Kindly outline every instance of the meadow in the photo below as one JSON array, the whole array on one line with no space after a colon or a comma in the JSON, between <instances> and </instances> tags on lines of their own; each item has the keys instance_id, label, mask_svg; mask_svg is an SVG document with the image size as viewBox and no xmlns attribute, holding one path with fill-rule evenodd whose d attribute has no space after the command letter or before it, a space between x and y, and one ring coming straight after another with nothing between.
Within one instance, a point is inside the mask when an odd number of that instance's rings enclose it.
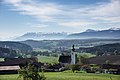
<instances>
[{"instance_id":1,"label":"meadow","mask_svg":"<svg viewBox=\"0 0 120 80\"><path fill-rule=\"evenodd\" d=\"M51 57L45 56L37 56L39 62L48 63L53 63L51 64L56 63L58 63L58 57L54 57L50 56Z\"/></svg>"},{"instance_id":2,"label":"meadow","mask_svg":"<svg viewBox=\"0 0 120 80\"><path fill-rule=\"evenodd\" d=\"M0 61L4 61L4 58L0 58Z\"/></svg>"},{"instance_id":3,"label":"meadow","mask_svg":"<svg viewBox=\"0 0 120 80\"><path fill-rule=\"evenodd\" d=\"M105 74L99 74L85 73L73 73L59 72L45 72L44 74L46 78L46 80L120 80L120 75ZM18 79L18 75L17 74L14 74L10 75L0 75L0 80L1 80L23 80L19 78L20 79Z\"/></svg>"}]
</instances>

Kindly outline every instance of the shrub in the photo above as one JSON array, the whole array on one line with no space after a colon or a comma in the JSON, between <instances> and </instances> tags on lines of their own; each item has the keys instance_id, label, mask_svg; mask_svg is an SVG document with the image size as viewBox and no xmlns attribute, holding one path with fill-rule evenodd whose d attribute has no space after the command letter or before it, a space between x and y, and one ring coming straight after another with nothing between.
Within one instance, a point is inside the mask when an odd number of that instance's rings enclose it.
<instances>
[{"instance_id":1,"label":"shrub","mask_svg":"<svg viewBox=\"0 0 120 80\"><path fill-rule=\"evenodd\" d=\"M32 66L33 65L29 65L25 67L24 67L20 70L19 71L19 77L17 78L21 78L22 76L23 80L45 80L47 78L42 74L40 75L36 67Z\"/></svg>"}]
</instances>

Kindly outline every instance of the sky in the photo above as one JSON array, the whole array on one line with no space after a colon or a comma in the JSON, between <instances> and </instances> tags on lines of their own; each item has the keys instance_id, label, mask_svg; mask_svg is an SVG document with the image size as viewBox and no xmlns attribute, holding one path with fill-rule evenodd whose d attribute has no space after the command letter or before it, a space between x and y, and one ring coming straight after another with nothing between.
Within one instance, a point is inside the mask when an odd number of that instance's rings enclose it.
<instances>
[{"instance_id":1,"label":"sky","mask_svg":"<svg viewBox=\"0 0 120 80\"><path fill-rule=\"evenodd\" d=\"M9 37L13 37L23 35L24 33L31 32L48 32L46 33L53 32L64 32L75 33L82 32L88 29L101 30L108 29L113 27L118 28L120 28L120 0L0 0L0 39L4 39Z\"/></svg>"}]
</instances>

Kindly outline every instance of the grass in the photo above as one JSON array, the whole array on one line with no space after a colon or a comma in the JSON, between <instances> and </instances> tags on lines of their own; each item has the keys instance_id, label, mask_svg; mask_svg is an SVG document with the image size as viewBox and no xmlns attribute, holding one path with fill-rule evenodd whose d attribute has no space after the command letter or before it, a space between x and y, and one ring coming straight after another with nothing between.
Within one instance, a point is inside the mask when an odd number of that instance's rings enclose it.
<instances>
[{"instance_id":1,"label":"grass","mask_svg":"<svg viewBox=\"0 0 120 80\"><path fill-rule=\"evenodd\" d=\"M38 56L38 60L39 62L48 63L58 63L58 57L54 57L42 56Z\"/></svg>"},{"instance_id":2,"label":"grass","mask_svg":"<svg viewBox=\"0 0 120 80\"><path fill-rule=\"evenodd\" d=\"M44 73L44 74L46 78L46 80L119 80L120 79L120 75L105 74L98 74L84 73L73 73L59 72L48 72ZM12 75L0 75L0 80L18 80L17 77L19 76L16 74Z\"/></svg>"},{"instance_id":3,"label":"grass","mask_svg":"<svg viewBox=\"0 0 120 80\"><path fill-rule=\"evenodd\" d=\"M0 61L4 61L4 58L0 58Z\"/></svg>"},{"instance_id":4,"label":"grass","mask_svg":"<svg viewBox=\"0 0 120 80\"><path fill-rule=\"evenodd\" d=\"M104 74L95 74L81 73L66 73L60 72L62 73L45 73L45 75L47 78L47 80L111 80L112 77L112 80L119 80L120 76L115 75L111 75L107 74L108 75Z\"/></svg>"},{"instance_id":5,"label":"grass","mask_svg":"<svg viewBox=\"0 0 120 80\"><path fill-rule=\"evenodd\" d=\"M0 75L0 80L17 80L17 79L19 75L17 74L12 74L10 75Z\"/></svg>"}]
</instances>

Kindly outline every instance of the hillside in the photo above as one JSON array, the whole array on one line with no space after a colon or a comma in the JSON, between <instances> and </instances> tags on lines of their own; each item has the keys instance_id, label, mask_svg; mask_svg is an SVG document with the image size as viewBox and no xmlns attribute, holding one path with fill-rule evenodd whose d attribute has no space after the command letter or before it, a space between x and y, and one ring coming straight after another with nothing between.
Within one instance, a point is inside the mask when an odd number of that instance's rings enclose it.
<instances>
[{"instance_id":1,"label":"hillside","mask_svg":"<svg viewBox=\"0 0 120 80\"><path fill-rule=\"evenodd\" d=\"M108 44L97 46L85 48L80 47L77 51L79 52L83 52L92 53L98 55L107 55L111 54L116 55L120 55L120 43L115 43L113 44Z\"/></svg>"},{"instance_id":2,"label":"hillside","mask_svg":"<svg viewBox=\"0 0 120 80\"><path fill-rule=\"evenodd\" d=\"M75 39L73 40L43 40L39 41L31 40L22 41L20 42L28 45L29 45L33 48L46 49L50 50L54 49L58 50L63 49L71 49L71 46L74 44L76 48L83 47L91 47L100 45L109 44L116 43L120 43L120 39Z\"/></svg>"},{"instance_id":3,"label":"hillside","mask_svg":"<svg viewBox=\"0 0 120 80\"><path fill-rule=\"evenodd\" d=\"M17 55L16 51L11 49L5 48L0 47L0 58L10 57L8 58L12 57L16 57Z\"/></svg>"},{"instance_id":4,"label":"hillside","mask_svg":"<svg viewBox=\"0 0 120 80\"><path fill-rule=\"evenodd\" d=\"M5 48L7 48L15 50L22 52L28 52L32 51L31 45L30 47L29 45L18 42L8 41L0 41L0 47Z\"/></svg>"}]
</instances>

